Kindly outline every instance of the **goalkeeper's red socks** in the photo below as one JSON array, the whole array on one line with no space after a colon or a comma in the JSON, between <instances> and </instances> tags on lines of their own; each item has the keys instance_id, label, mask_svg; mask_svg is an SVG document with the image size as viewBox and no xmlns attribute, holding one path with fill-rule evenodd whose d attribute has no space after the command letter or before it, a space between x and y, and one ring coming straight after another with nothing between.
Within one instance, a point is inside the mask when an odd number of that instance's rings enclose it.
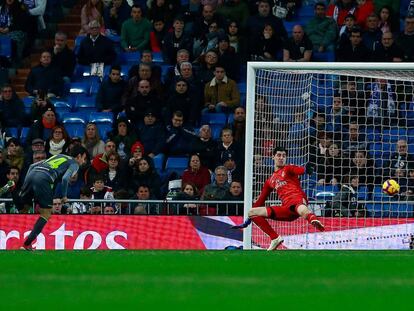
<instances>
[{"instance_id":1,"label":"goalkeeper's red socks","mask_svg":"<svg viewBox=\"0 0 414 311\"><path fill-rule=\"evenodd\" d=\"M308 222L310 224L315 227L318 231L323 231L325 230L324 226L321 222L316 216L316 215L312 213L308 213L305 218Z\"/></svg>"},{"instance_id":2,"label":"goalkeeper's red socks","mask_svg":"<svg viewBox=\"0 0 414 311\"><path fill-rule=\"evenodd\" d=\"M279 237L279 236L270 225L267 220L263 217L262 216L258 216L250 219L264 232L269 236L271 240L273 240Z\"/></svg>"}]
</instances>

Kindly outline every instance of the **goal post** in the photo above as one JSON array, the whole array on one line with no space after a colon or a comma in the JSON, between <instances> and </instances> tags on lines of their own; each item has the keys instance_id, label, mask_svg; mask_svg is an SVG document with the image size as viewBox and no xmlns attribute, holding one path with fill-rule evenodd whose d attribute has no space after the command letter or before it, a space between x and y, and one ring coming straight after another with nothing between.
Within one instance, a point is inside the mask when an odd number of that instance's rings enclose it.
<instances>
[{"instance_id":1,"label":"goal post","mask_svg":"<svg viewBox=\"0 0 414 311\"><path fill-rule=\"evenodd\" d=\"M288 163L304 165L311 160L318 169L312 176L302 175L301 183L310 200L310 208L325 221L328 231L323 233L316 233L301 219L291 222L268 221L285 237L285 243L288 248L308 249L323 248L361 249L366 248L406 248L404 241L414 234L412 197L386 197L379 192L382 182L389 178L396 178L403 184L403 178L399 179L400 170L388 166L394 161L391 157L396 151L397 142L401 139L407 142L408 151L414 151L414 110L413 96L414 84L414 63L309 63L287 62L247 62L246 122L244 215L246 216L267 178L271 175L273 168L270 152L275 145L282 145L288 149ZM336 195L356 174L363 182L357 186L358 205L365 212L344 210L345 202L339 201ZM244 249L263 248L270 241L254 224L243 231ZM327 164L337 160L327 159L336 147L340 150L339 163ZM352 141L352 131L356 129L364 137L364 141ZM343 110L343 116L333 109L334 101L342 101L338 104ZM372 165L359 166L358 157L365 157ZM273 193L265 205L276 205L277 197ZM335 172L335 178L324 177L328 167ZM411 165L404 167L405 180L409 179L408 172ZM319 149L322 141L325 145ZM404 184L405 191L409 185Z\"/></svg>"}]
</instances>

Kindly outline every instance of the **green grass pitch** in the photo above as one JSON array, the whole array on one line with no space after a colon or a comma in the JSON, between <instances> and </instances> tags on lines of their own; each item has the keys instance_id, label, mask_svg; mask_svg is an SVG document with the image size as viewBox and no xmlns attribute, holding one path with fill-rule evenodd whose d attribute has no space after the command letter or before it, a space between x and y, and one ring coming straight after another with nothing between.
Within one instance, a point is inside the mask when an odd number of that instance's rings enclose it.
<instances>
[{"instance_id":1,"label":"green grass pitch","mask_svg":"<svg viewBox=\"0 0 414 311\"><path fill-rule=\"evenodd\" d=\"M414 252L406 251L281 251L269 253L262 251L61 251L38 252L6 251L0 253L0 310L173 310L261 310L263 306L268 310L411 310L414 286Z\"/></svg>"}]
</instances>

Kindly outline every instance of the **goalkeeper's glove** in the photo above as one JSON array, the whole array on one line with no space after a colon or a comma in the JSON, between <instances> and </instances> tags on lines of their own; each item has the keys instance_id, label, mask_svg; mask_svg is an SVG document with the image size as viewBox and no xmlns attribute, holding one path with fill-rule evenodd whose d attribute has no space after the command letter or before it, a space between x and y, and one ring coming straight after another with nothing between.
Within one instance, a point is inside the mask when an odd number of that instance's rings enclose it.
<instances>
[{"instance_id":1,"label":"goalkeeper's glove","mask_svg":"<svg viewBox=\"0 0 414 311\"><path fill-rule=\"evenodd\" d=\"M234 229L243 229L249 226L251 223L252 222L251 219L247 218L243 223L239 225L235 225L230 228Z\"/></svg>"},{"instance_id":2,"label":"goalkeeper's glove","mask_svg":"<svg viewBox=\"0 0 414 311\"><path fill-rule=\"evenodd\" d=\"M315 169L314 165L310 162L308 162L305 167L305 173L309 175L312 175L314 173Z\"/></svg>"}]
</instances>

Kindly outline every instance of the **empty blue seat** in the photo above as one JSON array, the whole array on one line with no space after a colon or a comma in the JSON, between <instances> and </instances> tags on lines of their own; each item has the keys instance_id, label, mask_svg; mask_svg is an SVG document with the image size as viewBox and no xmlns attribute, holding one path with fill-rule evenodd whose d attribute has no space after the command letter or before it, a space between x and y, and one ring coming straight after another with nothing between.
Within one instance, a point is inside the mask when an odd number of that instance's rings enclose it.
<instances>
[{"instance_id":1,"label":"empty blue seat","mask_svg":"<svg viewBox=\"0 0 414 311\"><path fill-rule=\"evenodd\" d=\"M305 5L298 9L297 13L298 17L313 17L315 15L314 10L314 6L312 5Z\"/></svg>"},{"instance_id":2,"label":"empty blue seat","mask_svg":"<svg viewBox=\"0 0 414 311\"><path fill-rule=\"evenodd\" d=\"M113 123L113 113L111 112L91 112L89 116L89 122L100 123L108 123L112 125Z\"/></svg>"},{"instance_id":3,"label":"empty blue seat","mask_svg":"<svg viewBox=\"0 0 414 311\"><path fill-rule=\"evenodd\" d=\"M62 123L65 124L86 124L88 121L88 114L83 112L70 112L72 113L67 113L62 116Z\"/></svg>"},{"instance_id":4,"label":"empty blue seat","mask_svg":"<svg viewBox=\"0 0 414 311\"><path fill-rule=\"evenodd\" d=\"M367 186L360 186L359 185L357 194L358 196L358 200L363 200L365 201L369 199L370 194Z\"/></svg>"},{"instance_id":5,"label":"empty blue seat","mask_svg":"<svg viewBox=\"0 0 414 311\"><path fill-rule=\"evenodd\" d=\"M76 111L83 112L88 114L92 112L96 112L97 110L95 100L95 96L89 96L82 94L83 95L78 95L75 102L74 103L73 110Z\"/></svg>"},{"instance_id":6,"label":"empty blue seat","mask_svg":"<svg viewBox=\"0 0 414 311\"><path fill-rule=\"evenodd\" d=\"M312 55L312 60L316 62L335 62L335 54L334 52L327 51L325 52L313 52Z\"/></svg>"},{"instance_id":7,"label":"empty blue seat","mask_svg":"<svg viewBox=\"0 0 414 311\"><path fill-rule=\"evenodd\" d=\"M4 56L9 59L12 57L12 43L10 37L4 36L0 36L0 55L3 56Z\"/></svg>"},{"instance_id":8,"label":"empty blue seat","mask_svg":"<svg viewBox=\"0 0 414 311\"><path fill-rule=\"evenodd\" d=\"M111 123L97 123L96 125L101 139L104 141L106 141L110 132L112 132L113 128Z\"/></svg>"},{"instance_id":9,"label":"empty blue seat","mask_svg":"<svg viewBox=\"0 0 414 311\"><path fill-rule=\"evenodd\" d=\"M137 65L140 61L141 55L139 51L135 51L137 52L123 52L122 55L122 63L126 64L129 63L137 63Z\"/></svg>"},{"instance_id":10,"label":"empty blue seat","mask_svg":"<svg viewBox=\"0 0 414 311\"><path fill-rule=\"evenodd\" d=\"M180 177L182 175L183 171L187 168L188 164L188 158L186 157L169 157L166 162L165 171L169 174L173 172L177 173Z\"/></svg>"},{"instance_id":11,"label":"empty blue seat","mask_svg":"<svg viewBox=\"0 0 414 311\"><path fill-rule=\"evenodd\" d=\"M68 102L64 101L54 101L53 104L55 108L55 110L61 120L61 116L62 116L66 113L67 113L71 112L72 108L70 104Z\"/></svg>"},{"instance_id":12,"label":"empty blue seat","mask_svg":"<svg viewBox=\"0 0 414 311\"><path fill-rule=\"evenodd\" d=\"M153 62L159 63L163 63L164 61L162 52L153 52L152 54Z\"/></svg>"},{"instance_id":13,"label":"empty blue seat","mask_svg":"<svg viewBox=\"0 0 414 311\"><path fill-rule=\"evenodd\" d=\"M74 53L77 54L78 54L80 46L80 45L82 41L86 36L84 35L80 35L76 37L75 40Z\"/></svg>"},{"instance_id":14,"label":"empty blue seat","mask_svg":"<svg viewBox=\"0 0 414 311\"><path fill-rule=\"evenodd\" d=\"M27 96L22 99L24 106L24 110L27 115L30 115L31 113L33 103L35 98L32 96Z\"/></svg>"},{"instance_id":15,"label":"empty blue seat","mask_svg":"<svg viewBox=\"0 0 414 311\"><path fill-rule=\"evenodd\" d=\"M69 93L72 94L89 94L90 92L90 83L86 82L71 82L69 88Z\"/></svg>"},{"instance_id":16,"label":"empty blue seat","mask_svg":"<svg viewBox=\"0 0 414 311\"><path fill-rule=\"evenodd\" d=\"M224 113L203 113L201 116L201 124L207 124L211 125L216 124L224 126L227 122L227 115Z\"/></svg>"},{"instance_id":17,"label":"empty blue seat","mask_svg":"<svg viewBox=\"0 0 414 311\"><path fill-rule=\"evenodd\" d=\"M407 130L403 128L395 127L396 128L392 128L383 130L382 139L383 142L392 143L396 143L398 140L403 139L407 140Z\"/></svg>"},{"instance_id":18,"label":"empty blue seat","mask_svg":"<svg viewBox=\"0 0 414 311\"><path fill-rule=\"evenodd\" d=\"M26 141L29 134L31 128L29 127L22 127L20 130L20 142L24 144ZM30 143L31 145L31 142Z\"/></svg>"},{"instance_id":19,"label":"empty blue seat","mask_svg":"<svg viewBox=\"0 0 414 311\"><path fill-rule=\"evenodd\" d=\"M211 126L210 124L211 132L211 133L213 140L218 140L220 138L223 127L221 124L212 124Z\"/></svg>"},{"instance_id":20,"label":"empty blue seat","mask_svg":"<svg viewBox=\"0 0 414 311\"><path fill-rule=\"evenodd\" d=\"M163 170L163 167L165 159L165 155L161 153L153 157L153 161L154 165L155 168L158 172Z\"/></svg>"},{"instance_id":21,"label":"empty blue seat","mask_svg":"<svg viewBox=\"0 0 414 311\"><path fill-rule=\"evenodd\" d=\"M331 200L339 190L337 186L331 185L318 185L315 187L314 194L315 199L320 200Z\"/></svg>"},{"instance_id":22,"label":"empty blue seat","mask_svg":"<svg viewBox=\"0 0 414 311\"><path fill-rule=\"evenodd\" d=\"M10 127L5 129L6 135L6 136L11 137L18 138L19 136L19 129L16 127Z\"/></svg>"},{"instance_id":23,"label":"empty blue seat","mask_svg":"<svg viewBox=\"0 0 414 311\"><path fill-rule=\"evenodd\" d=\"M85 130L86 125L83 123L64 123L64 127L70 137L83 137Z\"/></svg>"}]
</instances>

